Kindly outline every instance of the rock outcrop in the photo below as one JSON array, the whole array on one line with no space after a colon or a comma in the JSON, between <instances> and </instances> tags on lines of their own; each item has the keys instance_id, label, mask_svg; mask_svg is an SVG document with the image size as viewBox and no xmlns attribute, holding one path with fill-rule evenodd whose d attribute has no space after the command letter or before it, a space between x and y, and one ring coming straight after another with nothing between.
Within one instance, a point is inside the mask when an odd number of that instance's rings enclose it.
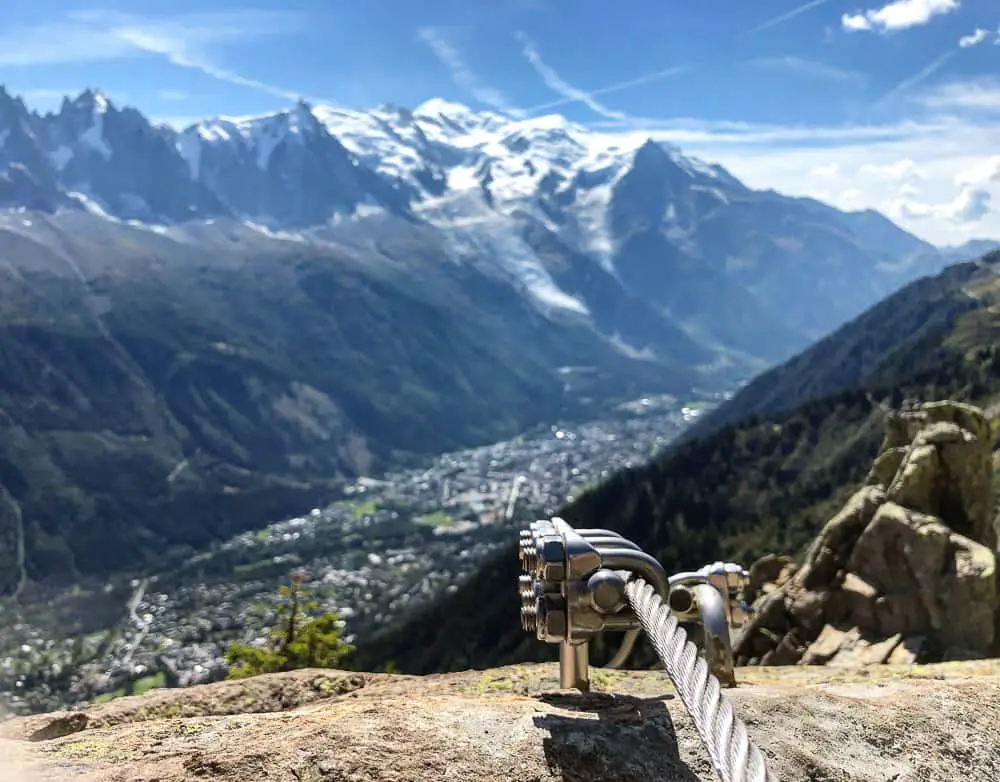
<instances>
[{"instance_id":1,"label":"rock outcrop","mask_svg":"<svg viewBox=\"0 0 1000 782\"><path fill-rule=\"evenodd\" d=\"M442 780L482 782L717 782L691 721L663 672L594 671L594 693L583 695L558 690L557 665L542 664L428 677L301 671L176 690L159 690L87 709L11 720L0 726L0 779L18 782L246 782L426 782ZM747 668L740 687L729 692L782 782L902 782L994 780L1000 776L1000 663L979 661L928 666L927 670L880 667L860 673L820 668Z\"/></svg>"},{"instance_id":2,"label":"rock outcrop","mask_svg":"<svg viewBox=\"0 0 1000 782\"><path fill-rule=\"evenodd\" d=\"M920 660L977 658L991 653L996 637L997 579L993 492L992 435L989 420L978 407L946 401L906 406L887 415L885 440L865 483L823 529L799 568L788 557L765 557L751 568L751 589L756 592L755 615L733 644L738 664L749 665L913 663Z\"/></svg>"}]
</instances>

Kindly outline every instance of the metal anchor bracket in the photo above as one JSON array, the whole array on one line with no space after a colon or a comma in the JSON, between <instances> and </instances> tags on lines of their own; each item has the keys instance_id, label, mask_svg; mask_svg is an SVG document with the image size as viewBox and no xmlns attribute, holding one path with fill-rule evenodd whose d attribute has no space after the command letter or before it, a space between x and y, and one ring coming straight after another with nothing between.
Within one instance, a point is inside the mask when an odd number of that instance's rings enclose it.
<instances>
[{"instance_id":1,"label":"metal anchor bracket","mask_svg":"<svg viewBox=\"0 0 1000 782\"><path fill-rule=\"evenodd\" d=\"M658 561L621 535L607 529L575 529L559 517L533 522L528 529L521 530L519 557L523 569L519 582L522 628L544 642L560 644L560 686L589 691L589 641L604 631L626 631L622 646L607 667L617 668L624 664L641 631L641 624L627 597L626 584L639 577L654 588L680 622L699 624L703 629L703 653L711 671L724 685L735 686L730 630L746 623L750 611L740 598L749 576L746 570L734 563L715 562L695 571L668 576Z\"/></svg>"}]
</instances>

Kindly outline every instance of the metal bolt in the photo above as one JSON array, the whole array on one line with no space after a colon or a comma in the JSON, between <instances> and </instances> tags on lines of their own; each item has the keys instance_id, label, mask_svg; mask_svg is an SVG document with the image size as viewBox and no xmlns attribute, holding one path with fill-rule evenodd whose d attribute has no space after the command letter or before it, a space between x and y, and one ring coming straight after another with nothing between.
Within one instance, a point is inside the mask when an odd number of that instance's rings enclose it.
<instances>
[{"instance_id":1,"label":"metal bolt","mask_svg":"<svg viewBox=\"0 0 1000 782\"><path fill-rule=\"evenodd\" d=\"M613 571L603 569L597 571L588 579L587 586L592 604L596 610L604 614L614 613L622 609L626 604L625 589L625 580L621 575Z\"/></svg>"},{"instance_id":2,"label":"metal bolt","mask_svg":"<svg viewBox=\"0 0 1000 782\"><path fill-rule=\"evenodd\" d=\"M553 537L554 538L544 538L538 543L537 552L541 562L541 569L539 575L546 581L560 581L566 578L565 546L562 539Z\"/></svg>"},{"instance_id":3,"label":"metal bolt","mask_svg":"<svg viewBox=\"0 0 1000 782\"><path fill-rule=\"evenodd\" d=\"M533 579L529 576L522 576L519 580L519 593L522 606L533 606L537 597L536 592L537 588Z\"/></svg>"},{"instance_id":4,"label":"metal bolt","mask_svg":"<svg viewBox=\"0 0 1000 782\"><path fill-rule=\"evenodd\" d=\"M532 605L530 606L522 606L521 611L521 618L522 628L527 632L536 632L537 620L536 606Z\"/></svg>"},{"instance_id":5,"label":"metal bolt","mask_svg":"<svg viewBox=\"0 0 1000 782\"><path fill-rule=\"evenodd\" d=\"M565 602L559 595L541 594L536 601L535 608L537 635L538 639L549 642L561 641L567 637L568 627L567 614L565 608Z\"/></svg>"},{"instance_id":6,"label":"metal bolt","mask_svg":"<svg viewBox=\"0 0 1000 782\"><path fill-rule=\"evenodd\" d=\"M529 537L520 541L518 556L523 572L528 573L535 573L538 563L538 556L535 541Z\"/></svg>"}]
</instances>

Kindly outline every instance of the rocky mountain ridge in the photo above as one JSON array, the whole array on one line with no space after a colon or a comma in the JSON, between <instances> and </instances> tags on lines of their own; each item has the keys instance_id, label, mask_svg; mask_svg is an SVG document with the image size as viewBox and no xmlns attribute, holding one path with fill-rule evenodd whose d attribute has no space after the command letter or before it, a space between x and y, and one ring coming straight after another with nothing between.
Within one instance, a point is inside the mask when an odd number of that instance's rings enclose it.
<instances>
[{"instance_id":1,"label":"rocky mountain ridge","mask_svg":"<svg viewBox=\"0 0 1000 782\"><path fill-rule=\"evenodd\" d=\"M970 405L942 402L915 406L887 417L885 439L865 483L824 527L800 565L787 558L769 556L751 567L752 589L761 596L754 605L754 615L733 646L738 663L754 665L912 663L932 655L946 659L980 658L995 652L1000 636L996 622L1000 609L997 587L997 516L993 485L994 432L984 412Z\"/></svg>"},{"instance_id":2,"label":"rocky mountain ridge","mask_svg":"<svg viewBox=\"0 0 1000 782\"><path fill-rule=\"evenodd\" d=\"M0 90L0 173L6 171L0 204L49 210L77 208L110 218L149 224L175 224L187 221L238 220L296 239L330 232L378 213L436 227L445 235L448 256L489 270L519 288L543 309L592 318L636 351L656 348L656 343L623 319L622 310L641 306L645 320L665 316L678 332L672 337L768 360L783 358L911 279L939 268L949 256L902 230L874 211L844 213L816 201L749 189L722 168L684 155L676 148L639 137L617 137L595 133L555 115L519 120L435 99L412 110L394 107L357 111L298 103L288 110L258 117L209 119L181 131L153 125L135 108L119 108L102 93L89 89L44 117L28 110L22 101Z\"/></svg>"}]
</instances>

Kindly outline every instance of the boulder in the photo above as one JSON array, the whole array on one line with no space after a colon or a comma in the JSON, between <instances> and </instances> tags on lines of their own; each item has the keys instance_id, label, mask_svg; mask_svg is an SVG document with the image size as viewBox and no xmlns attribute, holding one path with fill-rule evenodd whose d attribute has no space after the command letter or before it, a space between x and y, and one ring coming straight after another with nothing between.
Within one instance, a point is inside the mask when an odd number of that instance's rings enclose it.
<instances>
[{"instance_id":1,"label":"boulder","mask_svg":"<svg viewBox=\"0 0 1000 782\"><path fill-rule=\"evenodd\" d=\"M885 441L863 485L825 526L810 547L801 568L795 569L773 554L752 565L750 590L756 612L733 643L738 664L829 664L850 666L929 659L957 659L987 655L996 644L998 601L993 489L992 434L986 414L971 405L947 401L912 405L887 415Z\"/></svg>"}]
</instances>

